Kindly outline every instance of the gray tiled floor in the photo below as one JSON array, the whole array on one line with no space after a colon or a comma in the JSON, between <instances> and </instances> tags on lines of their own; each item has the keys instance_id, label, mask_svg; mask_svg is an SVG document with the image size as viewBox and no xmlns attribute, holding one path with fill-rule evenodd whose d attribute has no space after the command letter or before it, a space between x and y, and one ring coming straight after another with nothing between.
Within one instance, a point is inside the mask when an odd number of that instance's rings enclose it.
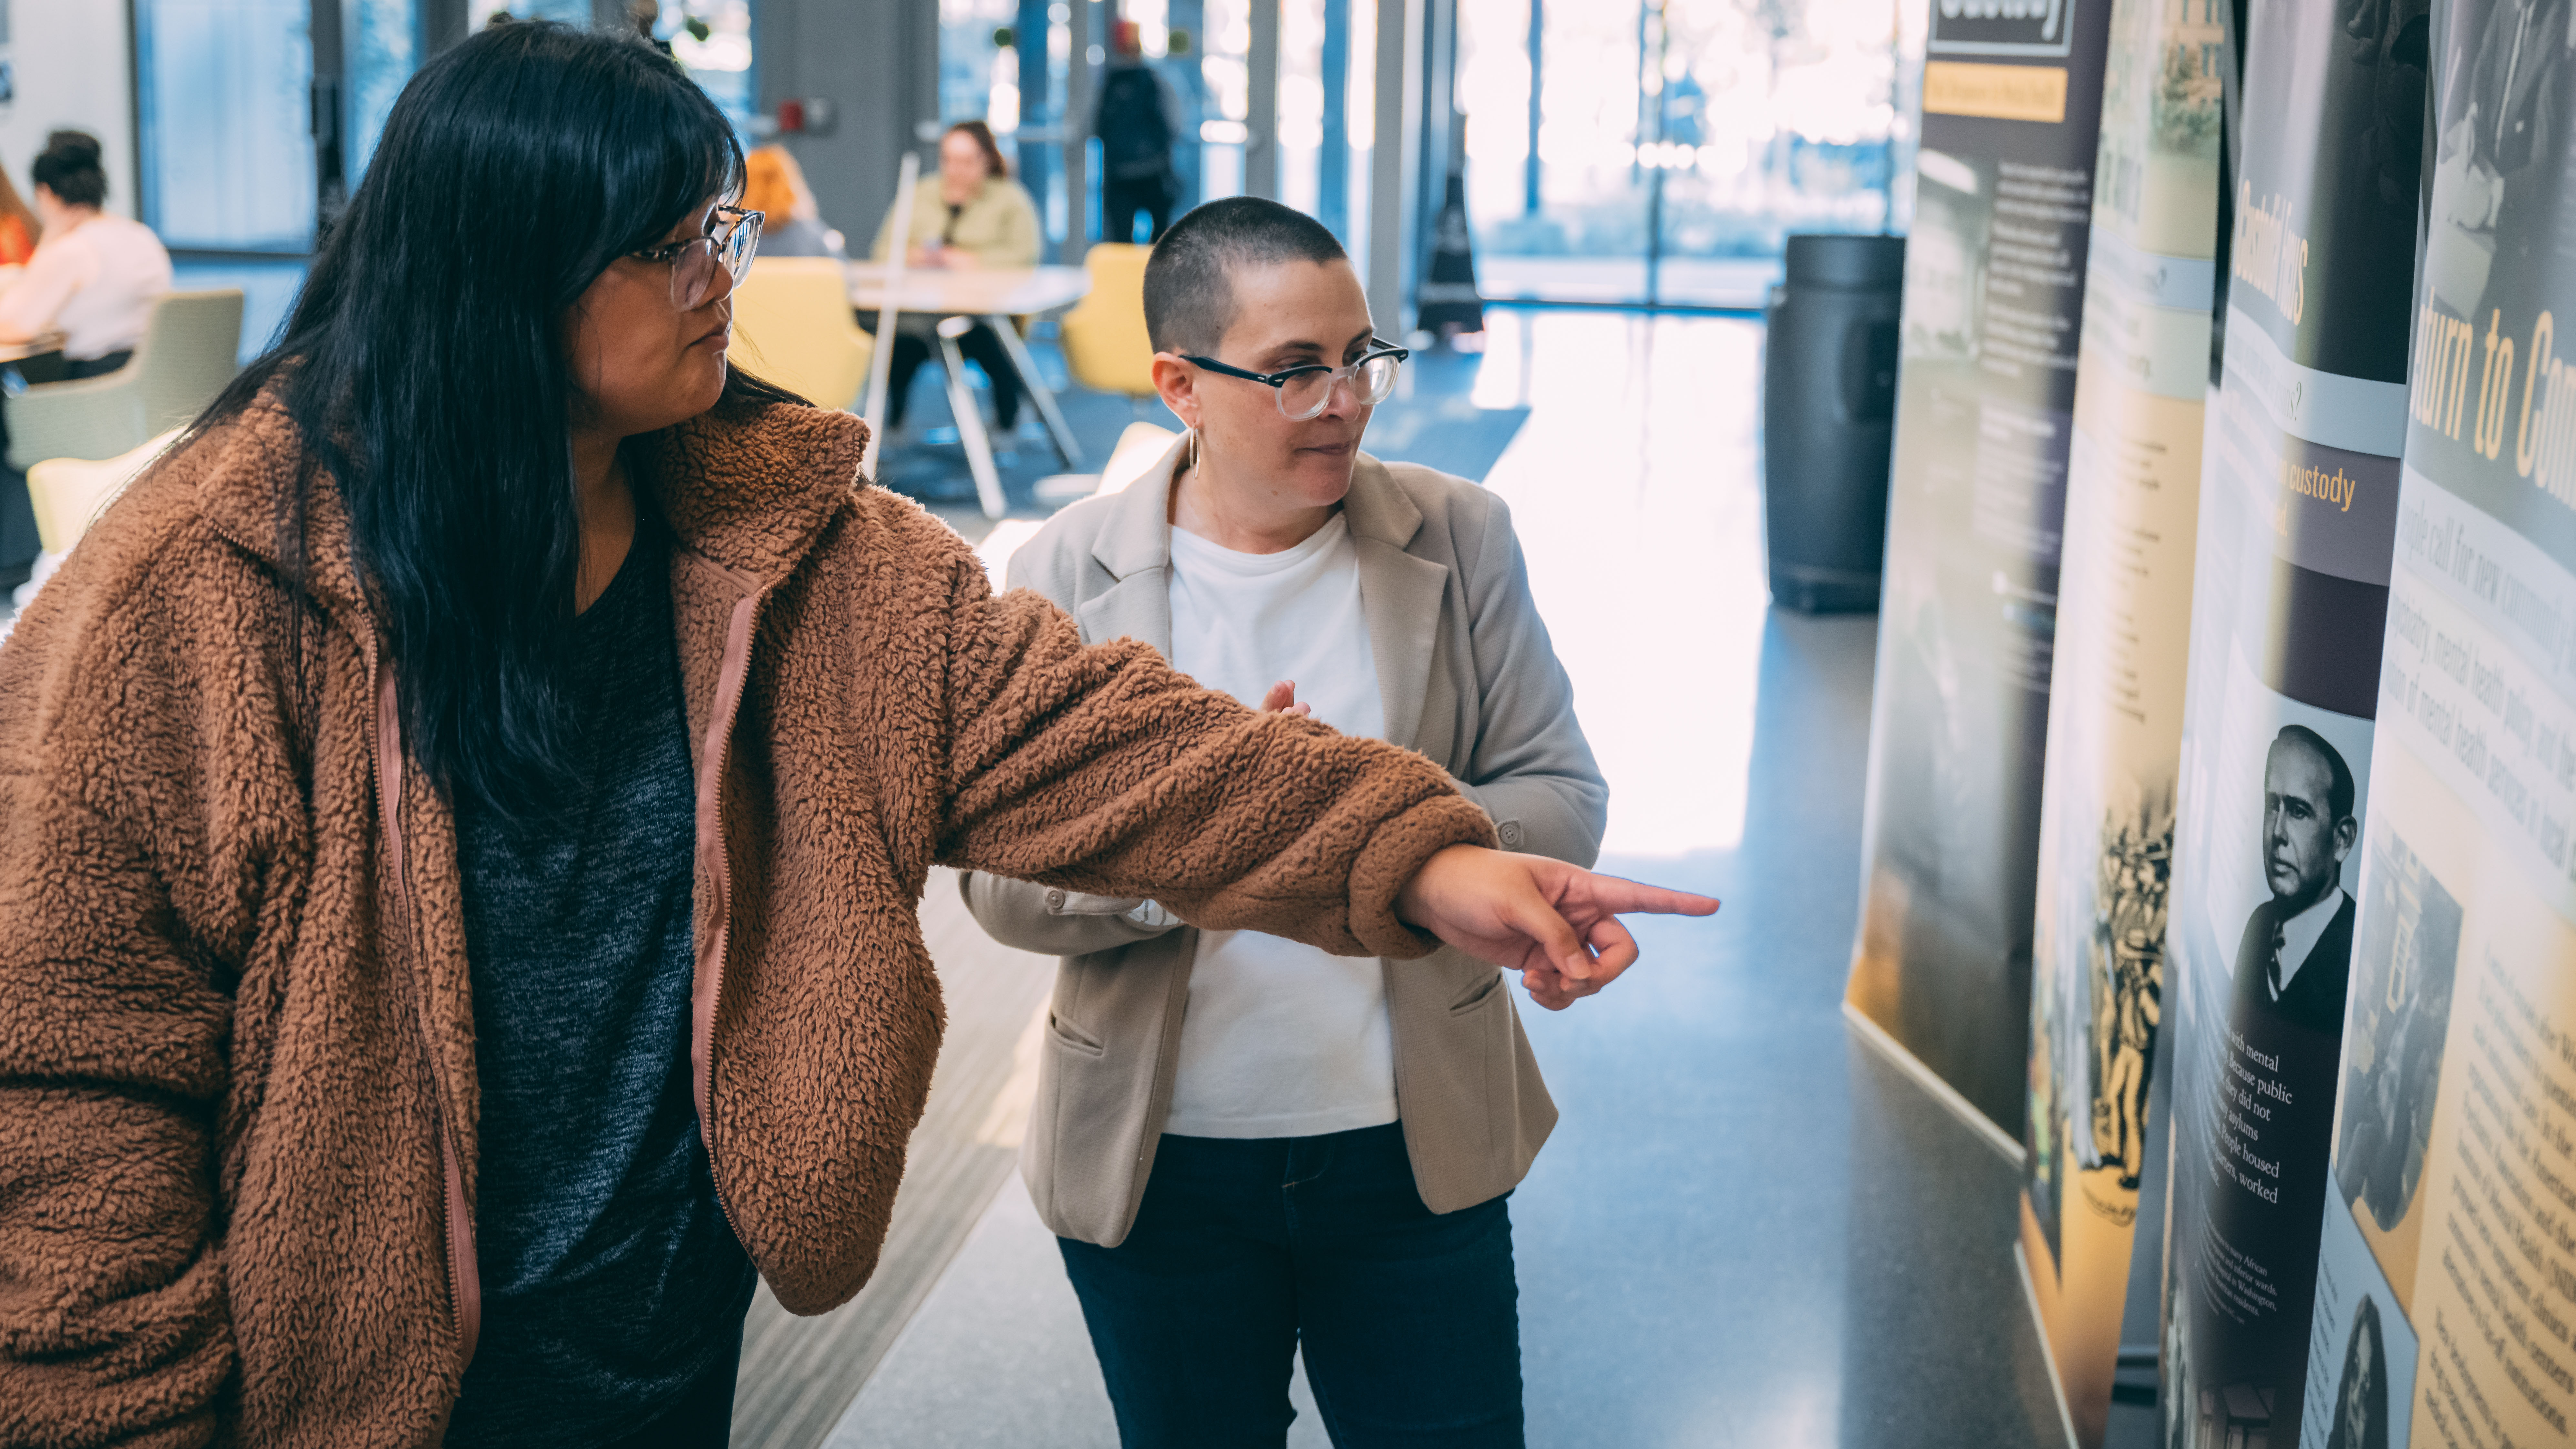
<instances>
[{"instance_id":1,"label":"gray tiled floor","mask_svg":"<svg viewBox=\"0 0 2576 1449\"><path fill-rule=\"evenodd\" d=\"M1047 1445L1065 1449L1115 1449L1117 1437L1110 1406L1084 1334L1079 1307L1062 1270L1055 1245L1016 1177L1001 1189L952 1264L828 1441L826 1449L937 1449L974 1445Z\"/></svg>"},{"instance_id":2,"label":"gray tiled floor","mask_svg":"<svg viewBox=\"0 0 2576 1449\"><path fill-rule=\"evenodd\" d=\"M997 1195L952 1265L828 1441L825 1449L979 1449L983 1446L1044 1445L1051 1449L1116 1449L1119 1437L1084 1330L1079 1305L1062 1269L1054 1238L1041 1222L1016 1176ZM1321 1449L1326 1443L1302 1373L1291 1386L1298 1417L1288 1438L1289 1449Z\"/></svg>"},{"instance_id":3,"label":"gray tiled floor","mask_svg":"<svg viewBox=\"0 0 2576 1449\"><path fill-rule=\"evenodd\" d=\"M1756 421L1760 330L1743 321L1503 312L1473 392L1481 406L1531 405L1531 421L1488 481L1513 507L1533 580L1615 798L1605 869L1721 894L1729 904L1715 923L1644 922L1645 961L1612 990L1563 1014L1524 1012L1564 1119L1514 1203L1530 1443L1542 1446L2023 1446L2055 1441L2057 1417L2012 1265L2014 1170L1844 1026L1838 1009L1853 924L1873 622L1772 614L1762 596ZM1106 1401L1053 1247L1012 1183L1007 1184L835 1432L834 1445L1108 1445Z\"/></svg>"}]
</instances>

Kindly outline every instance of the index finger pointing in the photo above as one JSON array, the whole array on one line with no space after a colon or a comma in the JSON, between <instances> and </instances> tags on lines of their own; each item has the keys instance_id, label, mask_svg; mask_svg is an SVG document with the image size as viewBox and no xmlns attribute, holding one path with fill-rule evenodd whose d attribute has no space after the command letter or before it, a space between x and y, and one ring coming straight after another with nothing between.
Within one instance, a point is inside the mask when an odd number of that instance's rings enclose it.
<instances>
[{"instance_id":1,"label":"index finger pointing","mask_svg":"<svg viewBox=\"0 0 2576 1449\"><path fill-rule=\"evenodd\" d=\"M1716 913L1721 903L1714 897L1678 891L1596 873L1587 882L1596 903L1613 914L1646 913L1704 917Z\"/></svg>"}]
</instances>

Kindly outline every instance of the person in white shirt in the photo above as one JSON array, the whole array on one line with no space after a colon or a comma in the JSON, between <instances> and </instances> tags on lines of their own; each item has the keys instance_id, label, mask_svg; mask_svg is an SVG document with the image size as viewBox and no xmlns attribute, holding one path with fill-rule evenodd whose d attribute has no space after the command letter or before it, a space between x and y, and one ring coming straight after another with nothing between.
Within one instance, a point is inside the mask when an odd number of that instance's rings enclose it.
<instances>
[{"instance_id":1,"label":"person in white shirt","mask_svg":"<svg viewBox=\"0 0 2576 1449\"><path fill-rule=\"evenodd\" d=\"M977 918L1002 942L1064 957L1021 1168L1041 1216L1058 1235L1127 1448L1278 1442L1293 1414L1286 1390L1299 1348L1335 1443L1519 1446L1523 1425L1514 1267L1507 1201L1556 1119L1502 974L1459 951L1410 962L1344 957L1256 931L1197 931L1148 901L1093 897L975 874L962 883ZM1173 224L1148 261L1143 300L1161 397L1191 429L1158 467L1123 492L1068 507L1014 555L1010 577L1075 613L1086 637L1153 643L1191 677L1257 708L1299 710L1343 733L1385 738L1437 761L1492 818L1500 845L1590 866L1606 819L1607 790L1574 716L1571 687L1536 612L1506 507L1475 483L1361 453L1362 434L1407 353L1376 339L1364 292L1338 242L1314 220L1266 199L1209 202ZM1522 975L1533 1000L1558 1009L1596 987L1542 968Z\"/></svg>"},{"instance_id":2,"label":"person in white shirt","mask_svg":"<svg viewBox=\"0 0 2576 1449\"><path fill-rule=\"evenodd\" d=\"M125 365L149 321L153 303L171 288L172 266L166 250L149 228L101 210L107 192L98 141L84 132L55 131L33 165L35 207L43 235L23 269L0 293L0 344L26 344L56 331L63 335L58 358L29 359L22 367L27 381L57 381L104 375ZM0 461L0 590L13 589L30 576L40 544L24 476ZM8 443L5 408L0 406L0 459L5 459Z\"/></svg>"},{"instance_id":3,"label":"person in white shirt","mask_svg":"<svg viewBox=\"0 0 2576 1449\"><path fill-rule=\"evenodd\" d=\"M107 188L97 139L76 131L54 131L33 166L35 206L43 234L23 273L0 294L0 344L25 344L53 331L62 334L61 352L70 378L100 375L122 367L146 330L155 302L172 288L172 265L165 247L147 226L102 210Z\"/></svg>"}]
</instances>

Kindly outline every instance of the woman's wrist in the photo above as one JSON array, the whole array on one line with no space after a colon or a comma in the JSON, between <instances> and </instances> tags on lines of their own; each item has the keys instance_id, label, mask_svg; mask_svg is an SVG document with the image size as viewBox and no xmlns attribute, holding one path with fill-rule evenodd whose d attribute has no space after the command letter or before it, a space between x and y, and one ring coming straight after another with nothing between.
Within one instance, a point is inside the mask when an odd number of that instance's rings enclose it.
<instances>
[{"instance_id":1,"label":"woman's wrist","mask_svg":"<svg viewBox=\"0 0 2576 1449\"><path fill-rule=\"evenodd\" d=\"M1444 884L1445 878L1469 865L1477 854L1485 853L1485 847L1460 843L1446 846L1428 856L1397 893L1393 909L1398 919L1417 929L1428 929L1434 914L1431 904Z\"/></svg>"}]
</instances>

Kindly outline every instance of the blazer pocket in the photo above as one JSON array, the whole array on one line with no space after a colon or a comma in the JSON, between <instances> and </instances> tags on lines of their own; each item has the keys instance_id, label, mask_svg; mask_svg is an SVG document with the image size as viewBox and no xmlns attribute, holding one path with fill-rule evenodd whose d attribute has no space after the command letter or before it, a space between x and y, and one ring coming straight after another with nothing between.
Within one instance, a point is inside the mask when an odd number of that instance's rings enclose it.
<instances>
[{"instance_id":1,"label":"blazer pocket","mask_svg":"<svg viewBox=\"0 0 2576 1449\"><path fill-rule=\"evenodd\" d=\"M1476 1010L1488 1004L1505 989L1503 972L1498 969L1487 974L1465 994L1451 1004L1450 1010L1453 1015L1462 1015Z\"/></svg>"},{"instance_id":2,"label":"blazer pocket","mask_svg":"<svg viewBox=\"0 0 2576 1449\"><path fill-rule=\"evenodd\" d=\"M1066 1049L1096 1058L1104 1054L1105 1046L1097 1037L1052 1010L1049 1014L1049 1031L1056 1044Z\"/></svg>"}]
</instances>

